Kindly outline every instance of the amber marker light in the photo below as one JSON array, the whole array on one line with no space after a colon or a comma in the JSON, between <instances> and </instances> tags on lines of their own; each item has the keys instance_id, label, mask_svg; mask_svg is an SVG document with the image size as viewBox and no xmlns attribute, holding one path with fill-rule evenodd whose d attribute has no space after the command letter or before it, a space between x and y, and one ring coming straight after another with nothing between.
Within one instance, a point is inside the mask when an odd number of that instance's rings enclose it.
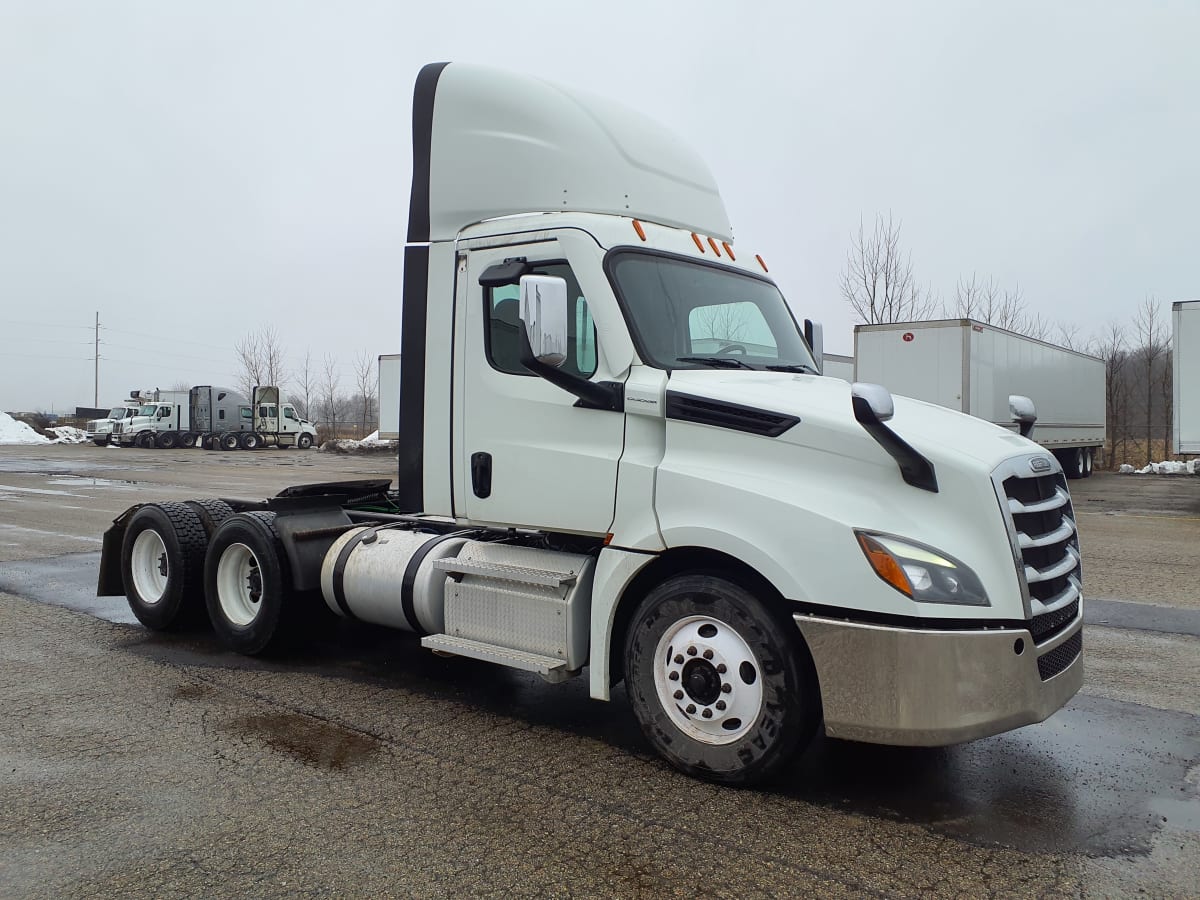
<instances>
[{"instance_id":1,"label":"amber marker light","mask_svg":"<svg viewBox=\"0 0 1200 900\"><path fill-rule=\"evenodd\" d=\"M713 251L716 256L720 257L721 253L720 249L716 241L712 237L708 237L708 242Z\"/></svg>"},{"instance_id":2,"label":"amber marker light","mask_svg":"<svg viewBox=\"0 0 1200 900\"><path fill-rule=\"evenodd\" d=\"M633 224L634 230L642 241L646 241L646 236L642 225L639 220L634 219Z\"/></svg>"},{"instance_id":3,"label":"amber marker light","mask_svg":"<svg viewBox=\"0 0 1200 900\"><path fill-rule=\"evenodd\" d=\"M902 568L895 558L877 541L865 534L857 533L857 538L872 567L880 578L910 598L913 596L913 590Z\"/></svg>"},{"instance_id":4,"label":"amber marker light","mask_svg":"<svg viewBox=\"0 0 1200 900\"><path fill-rule=\"evenodd\" d=\"M608 546L612 544L614 537L613 533L607 533L604 539L603 544L604 546Z\"/></svg>"},{"instance_id":5,"label":"amber marker light","mask_svg":"<svg viewBox=\"0 0 1200 900\"><path fill-rule=\"evenodd\" d=\"M700 238L696 233L692 233L691 235L695 244L701 253L705 253L704 245Z\"/></svg>"},{"instance_id":6,"label":"amber marker light","mask_svg":"<svg viewBox=\"0 0 1200 900\"><path fill-rule=\"evenodd\" d=\"M756 254L755 258L758 262L762 268L764 272L768 272L767 266L761 256Z\"/></svg>"},{"instance_id":7,"label":"amber marker light","mask_svg":"<svg viewBox=\"0 0 1200 900\"><path fill-rule=\"evenodd\" d=\"M731 261L736 261L736 258L730 244L727 242L722 242L722 245L726 253Z\"/></svg>"}]
</instances>

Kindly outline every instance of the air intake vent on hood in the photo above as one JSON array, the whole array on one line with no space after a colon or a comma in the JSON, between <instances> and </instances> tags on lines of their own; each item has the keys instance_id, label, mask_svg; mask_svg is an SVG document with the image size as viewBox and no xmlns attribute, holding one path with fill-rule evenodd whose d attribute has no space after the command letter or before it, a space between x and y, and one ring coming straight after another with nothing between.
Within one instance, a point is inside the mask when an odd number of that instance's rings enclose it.
<instances>
[{"instance_id":1,"label":"air intake vent on hood","mask_svg":"<svg viewBox=\"0 0 1200 900\"><path fill-rule=\"evenodd\" d=\"M781 434L800 422L798 417L782 414L722 401L700 398L668 391L666 395L666 418L675 419L773 437Z\"/></svg>"}]
</instances>

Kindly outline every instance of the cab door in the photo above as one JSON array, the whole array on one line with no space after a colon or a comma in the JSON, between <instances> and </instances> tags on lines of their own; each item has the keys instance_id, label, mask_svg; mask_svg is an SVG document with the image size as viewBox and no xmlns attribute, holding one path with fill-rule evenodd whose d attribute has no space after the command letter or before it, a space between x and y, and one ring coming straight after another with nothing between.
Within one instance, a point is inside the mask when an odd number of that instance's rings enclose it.
<instances>
[{"instance_id":1,"label":"cab door","mask_svg":"<svg viewBox=\"0 0 1200 900\"><path fill-rule=\"evenodd\" d=\"M532 265L529 273L563 277L568 285L569 334L567 370L594 381L611 380L611 374L598 371L603 359L597 348L597 333L581 282L596 284L602 278L599 259L579 261L596 269L582 280L555 239L535 243L467 251L460 261L456 295L465 338L458 352L463 354L462 414L455 436L456 473L454 489L456 515L474 522L597 535L606 534L613 520L617 466L623 447L624 413L579 407L574 396L526 370L520 362L519 284L482 287L478 280L486 268L522 256Z\"/></svg>"}]
</instances>

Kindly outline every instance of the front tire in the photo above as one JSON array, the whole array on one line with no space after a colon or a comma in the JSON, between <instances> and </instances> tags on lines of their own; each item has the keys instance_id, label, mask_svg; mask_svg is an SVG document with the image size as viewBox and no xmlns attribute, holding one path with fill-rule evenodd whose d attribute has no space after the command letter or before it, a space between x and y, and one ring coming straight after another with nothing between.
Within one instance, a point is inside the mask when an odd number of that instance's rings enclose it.
<instances>
[{"instance_id":1,"label":"front tire","mask_svg":"<svg viewBox=\"0 0 1200 900\"><path fill-rule=\"evenodd\" d=\"M183 503L168 502L143 506L134 514L126 528L122 546L122 576L128 602L137 619L148 628L159 631L173 630L202 620L203 598L202 577L207 539L203 525L193 510Z\"/></svg>"},{"instance_id":2,"label":"front tire","mask_svg":"<svg viewBox=\"0 0 1200 900\"><path fill-rule=\"evenodd\" d=\"M301 450L306 450L311 448L313 444L313 439L311 435L307 433L303 433L298 436L296 443L297 448Z\"/></svg>"},{"instance_id":3,"label":"front tire","mask_svg":"<svg viewBox=\"0 0 1200 900\"><path fill-rule=\"evenodd\" d=\"M778 772L811 740L819 721L819 702L814 670L797 628L786 616L778 615L738 583L707 575L680 575L663 582L644 599L635 612L625 639L625 682L636 715L648 739L666 760L688 775L738 786L758 782Z\"/></svg>"},{"instance_id":4,"label":"front tire","mask_svg":"<svg viewBox=\"0 0 1200 900\"><path fill-rule=\"evenodd\" d=\"M254 656L286 645L297 635L313 597L293 592L286 554L274 525L275 513L255 511L233 515L222 522L212 537L205 562L205 596L209 617L216 633L232 650Z\"/></svg>"},{"instance_id":5,"label":"front tire","mask_svg":"<svg viewBox=\"0 0 1200 900\"><path fill-rule=\"evenodd\" d=\"M109 443L108 439L93 439L94 444L99 447L105 447Z\"/></svg>"}]
</instances>

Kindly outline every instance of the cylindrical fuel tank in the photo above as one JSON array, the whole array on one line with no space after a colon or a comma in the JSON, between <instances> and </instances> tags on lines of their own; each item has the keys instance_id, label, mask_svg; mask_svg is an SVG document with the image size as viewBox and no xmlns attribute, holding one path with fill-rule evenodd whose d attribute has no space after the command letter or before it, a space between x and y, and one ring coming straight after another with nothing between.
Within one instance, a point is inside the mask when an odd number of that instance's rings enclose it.
<instances>
[{"instance_id":1,"label":"cylindrical fuel tank","mask_svg":"<svg viewBox=\"0 0 1200 900\"><path fill-rule=\"evenodd\" d=\"M468 539L464 534L431 534L376 526L355 528L340 536L325 555L321 573L321 590L326 603L338 615L376 624L427 634L444 632L444 598L446 574L433 568L434 560L455 556Z\"/></svg>"}]
</instances>

